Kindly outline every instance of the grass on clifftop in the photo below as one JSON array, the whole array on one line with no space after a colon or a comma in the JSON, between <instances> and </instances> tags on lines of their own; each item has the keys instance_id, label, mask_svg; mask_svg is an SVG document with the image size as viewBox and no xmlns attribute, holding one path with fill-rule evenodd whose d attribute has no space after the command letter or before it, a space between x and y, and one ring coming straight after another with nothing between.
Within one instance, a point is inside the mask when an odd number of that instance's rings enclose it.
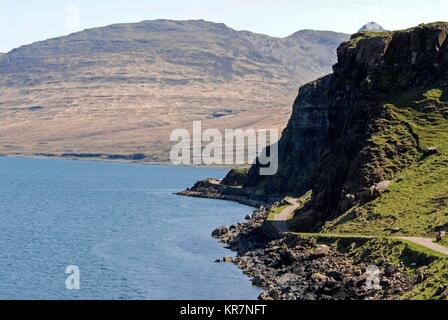
<instances>
[{"instance_id":1,"label":"grass on clifftop","mask_svg":"<svg viewBox=\"0 0 448 320\"><path fill-rule=\"evenodd\" d=\"M400 92L387 102L387 107L398 121L391 121L383 134L372 137L372 141L383 155L393 151L396 141L402 141L409 138L409 128L418 136L421 152L417 153L411 150L407 152L397 161L382 157L384 170L395 169L399 166L403 167L395 178L389 190L379 198L361 207L356 207L346 213L333 222L328 224L324 232L337 233L352 233L368 235L392 235L426 236L433 237L435 230L448 227L448 98L448 92L446 87L433 87L418 93ZM438 154L423 158L420 153L429 148L434 148L438 149ZM448 240L444 240L444 244L448 244Z\"/></svg>"}]
</instances>

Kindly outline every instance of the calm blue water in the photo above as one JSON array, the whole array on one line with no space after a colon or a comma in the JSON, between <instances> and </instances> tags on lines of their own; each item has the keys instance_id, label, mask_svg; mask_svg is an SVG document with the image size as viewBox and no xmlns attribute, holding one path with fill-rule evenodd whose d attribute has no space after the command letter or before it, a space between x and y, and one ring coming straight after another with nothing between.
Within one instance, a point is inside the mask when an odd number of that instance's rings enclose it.
<instances>
[{"instance_id":1,"label":"calm blue water","mask_svg":"<svg viewBox=\"0 0 448 320\"><path fill-rule=\"evenodd\" d=\"M231 202L197 199L176 196L171 194L187 187L197 180L209 177L220 177L225 174L225 170L55 160L45 159L0 158L0 299L255 299L259 293L233 264L215 264L214 260L230 253L209 235L215 227L241 221L252 209ZM80 269L81 290L67 290L65 286L65 268L69 265L77 265Z\"/></svg>"}]
</instances>

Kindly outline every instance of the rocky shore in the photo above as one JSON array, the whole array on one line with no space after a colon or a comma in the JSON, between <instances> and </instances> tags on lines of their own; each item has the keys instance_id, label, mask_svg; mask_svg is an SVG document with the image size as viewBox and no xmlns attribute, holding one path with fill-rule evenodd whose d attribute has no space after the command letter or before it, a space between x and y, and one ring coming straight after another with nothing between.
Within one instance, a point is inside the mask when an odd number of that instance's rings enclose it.
<instances>
[{"instance_id":1,"label":"rocky shore","mask_svg":"<svg viewBox=\"0 0 448 320\"><path fill-rule=\"evenodd\" d=\"M403 265L393 265L383 261L369 261L369 255L356 256L350 253L360 244L352 243L344 254L340 252L332 245L319 243L311 237L303 238L292 234L282 235L278 234L267 220L269 209L261 208L246 218L245 222L226 227L217 228L212 235L220 240L231 250L237 253L237 257L233 259L226 257L223 262L233 262L247 275L251 278L253 284L266 290L259 296L259 300L338 300L349 299L353 300L388 299L396 299L410 289L417 280L406 274Z\"/></svg>"},{"instance_id":2,"label":"rocky shore","mask_svg":"<svg viewBox=\"0 0 448 320\"><path fill-rule=\"evenodd\" d=\"M267 206L280 198L278 197L268 197L263 194L247 188L234 187L221 184L219 180L207 179L208 180L199 181L191 188L177 193L177 195L202 198L233 201L242 204L257 208Z\"/></svg>"}]
</instances>

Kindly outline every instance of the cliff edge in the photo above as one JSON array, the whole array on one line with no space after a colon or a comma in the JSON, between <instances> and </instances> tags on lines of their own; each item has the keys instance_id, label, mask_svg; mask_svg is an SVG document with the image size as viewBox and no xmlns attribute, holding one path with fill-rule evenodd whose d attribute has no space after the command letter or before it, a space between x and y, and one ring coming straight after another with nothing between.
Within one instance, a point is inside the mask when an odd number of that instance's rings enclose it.
<instances>
[{"instance_id":1,"label":"cliff edge","mask_svg":"<svg viewBox=\"0 0 448 320\"><path fill-rule=\"evenodd\" d=\"M312 199L295 219L298 230L320 230L333 222L333 229L348 224L361 225L373 217L375 203L365 207L384 193L395 192L395 198L389 198L391 202L400 201L409 211L400 212L386 206L381 214L388 210L397 216L391 223L398 223L404 219L421 215L423 206L413 202L413 192L419 192L419 202L446 203L448 193L442 177L446 177L448 160L445 155L447 150L448 108L448 22L429 23L411 29L392 32L363 32L355 34L337 49L338 60L333 73L301 87L293 108L293 113L279 143L279 170L276 175L267 177L259 176L259 165L255 164L249 171L244 182L244 186L261 189L268 193L301 195L312 189ZM441 205L436 220L419 229L418 233L424 234L447 226L446 206ZM353 213L354 208L361 209L342 221L340 217L349 212ZM399 229L405 234L412 230L400 224ZM416 183L417 179L419 184L426 185L426 191L422 191ZM428 206L428 212L436 206Z\"/></svg>"}]
</instances>

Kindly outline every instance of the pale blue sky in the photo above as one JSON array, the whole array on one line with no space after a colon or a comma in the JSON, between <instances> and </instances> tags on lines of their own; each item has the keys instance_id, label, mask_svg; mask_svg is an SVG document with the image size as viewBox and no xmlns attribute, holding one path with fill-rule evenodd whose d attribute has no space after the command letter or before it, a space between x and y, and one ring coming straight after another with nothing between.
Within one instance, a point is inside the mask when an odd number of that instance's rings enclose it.
<instances>
[{"instance_id":1,"label":"pale blue sky","mask_svg":"<svg viewBox=\"0 0 448 320\"><path fill-rule=\"evenodd\" d=\"M5 0L0 0L0 52L6 52L18 46L53 37L60 36L88 28L123 22L135 22L160 18L171 19L203 19L216 22L222 22L238 30L247 30L282 37L301 29L331 30L352 33L369 21L376 21L389 29L400 29L413 26L423 22L448 20L448 0L158 0ZM76 6L79 10L79 21L76 17L78 12L70 6Z\"/></svg>"}]
</instances>

